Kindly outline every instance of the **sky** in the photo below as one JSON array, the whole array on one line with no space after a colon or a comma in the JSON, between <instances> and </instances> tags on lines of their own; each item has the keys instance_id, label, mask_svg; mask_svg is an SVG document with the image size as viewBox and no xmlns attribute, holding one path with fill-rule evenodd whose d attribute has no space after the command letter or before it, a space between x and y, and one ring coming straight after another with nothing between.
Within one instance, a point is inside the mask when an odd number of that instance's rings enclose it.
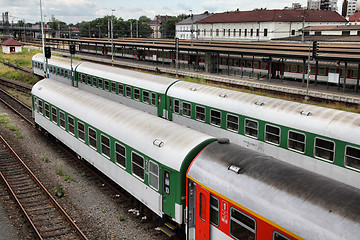
<instances>
[{"instance_id":1,"label":"sky","mask_svg":"<svg viewBox=\"0 0 360 240\"><path fill-rule=\"evenodd\" d=\"M189 9L195 14L199 14L207 11L216 13L220 12L231 11L238 9L241 11L252 10L255 8L282 9L287 6L291 7L293 2L299 2L302 6L306 6L307 0L257 0L201 0L199 1L189 0L106 0L41 0L42 3L43 15L46 15L45 21L49 21L52 15L59 20L68 23L75 23L83 21L87 21L107 15L111 15L112 11L117 18L121 17L125 20L132 19L137 19L143 15L153 19L156 14L176 16L180 14L189 14ZM40 21L40 0L0 0L1 11L4 12L8 11L10 16L9 21L17 22L22 19L28 22L33 22Z\"/></svg>"}]
</instances>

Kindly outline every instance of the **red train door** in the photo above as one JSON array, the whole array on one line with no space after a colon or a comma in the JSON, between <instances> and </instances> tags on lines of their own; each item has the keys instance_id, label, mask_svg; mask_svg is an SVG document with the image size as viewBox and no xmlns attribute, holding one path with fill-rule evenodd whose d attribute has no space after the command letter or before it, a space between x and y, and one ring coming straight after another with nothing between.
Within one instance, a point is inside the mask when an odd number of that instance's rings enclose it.
<instances>
[{"instance_id":1,"label":"red train door","mask_svg":"<svg viewBox=\"0 0 360 240\"><path fill-rule=\"evenodd\" d=\"M197 185L196 192L197 197L196 212L196 240L208 240L209 238L210 222L210 193L206 190Z\"/></svg>"}]
</instances>

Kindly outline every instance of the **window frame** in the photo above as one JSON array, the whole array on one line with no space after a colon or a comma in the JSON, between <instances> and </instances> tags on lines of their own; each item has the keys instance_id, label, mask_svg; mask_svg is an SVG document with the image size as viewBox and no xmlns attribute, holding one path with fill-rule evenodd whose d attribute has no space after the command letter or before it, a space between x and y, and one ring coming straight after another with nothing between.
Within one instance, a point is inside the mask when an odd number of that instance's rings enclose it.
<instances>
[{"instance_id":1,"label":"window frame","mask_svg":"<svg viewBox=\"0 0 360 240\"><path fill-rule=\"evenodd\" d=\"M124 85L122 84L118 84L118 94L122 96L124 96Z\"/></svg>"},{"instance_id":2,"label":"window frame","mask_svg":"<svg viewBox=\"0 0 360 240\"><path fill-rule=\"evenodd\" d=\"M259 122L256 120L251 119L249 118L245 118L244 123L244 135L252 138L258 139L259 135ZM247 121L251 121L256 123L257 127L256 130L256 134L257 132L256 136L251 135L247 133L246 132L247 127L246 125Z\"/></svg>"},{"instance_id":3,"label":"window frame","mask_svg":"<svg viewBox=\"0 0 360 240\"><path fill-rule=\"evenodd\" d=\"M101 145L100 151L103 156L109 159L111 158L111 141L110 137L107 136L102 133L100 135L100 147ZM103 144L103 139L107 139L109 143L106 147L105 144ZM108 155L103 151L103 147L105 147L108 149L109 155Z\"/></svg>"},{"instance_id":4,"label":"window frame","mask_svg":"<svg viewBox=\"0 0 360 240\"><path fill-rule=\"evenodd\" d=\"M144 181L145 179L145 158L136 152L132 151L131 152L131 171L132 175L138 178L139 180ZM143 177L139 176L134 172L134 168L133 166L134 164L138 166L138 167L142 169L143 173ZM137 163L133 161L133 155L137 155L138 157L142 158L143 162L143 166L138 165Z\"/></svg>"},{"instance_id":5,"label":"window frame","mask_svg":"<svg viewBox=\"0 0 360 240\"><path fill-rule=\"evenodd\" d=\"M314 142L313 154L315 158L323 160L329 162L334 162L335 158L336 143L332 140L330 140L320 137L315 137ZM316 148L317 150L316 144L316 140L319 139L323 141L329 142L333 144L332 155L332 159L330 160L316 155ZM328 149L322 148L321 149L326 151Z\"/></svg>"},{"instance_id":6,"label":"window frame","mask_svg":"<svg viewBox=\"0 0 360 240\"><path fill-rule=\"evenodd\" d=\"M360 151L360 148L359 147L355 147L350 145L346 145L344 155L344 165L345 167L359 171L360 171L360 156L358 160L359 162L359 168L353 167L348 164L347 163L347 159L348 155L347 154L347 150L348 148L352 148L357 150ZM357 158L356 156L352 156L350 157L356 160Z\"/></svg>"},{"instance_id":7,"label":"window frame","mask_svg":"<svg viewBox=\"0 0 360 240\"><path fill-rule=\"evenodd\" d=\"M134 90L134 100L139 101L140 101L141 97L140 90L139 88L134 88L133 92Z\"/></svg>"},{"instance_id":8,"label":"window frame","mask_svg":"<svg viewBox=\"0 0 360 240\"><path fill-rule=\"evenodd\" d=\"M41 111L41 115L44 115L44 110L43 112L44 108L43 105L43 101L40 99L38 99L38 112L40 113Z\"/></svg>"},{"instance_id":9,"label":"window frame","mask_svg":"<svg viewBox=\"0 0 360 240\"><path fill-rule=\"evenodd\" d=\"M206 120L206 108L204 106L196 105L195 106L195 119L201 122L205 122ZM204 110L204 112L203 113L198 111L198 108L200 108ZM198 115L199 113L202 117L203 115L203 119L199 118L198 119Z\"/></svg>"},{"instance_id":10,"label":"window frame","mask_svg":"<svg viewBox=\"0 0 360 240\"><path fill-rule=\"evenodd\" d=\"M191 103L187 102L182 102L182 116L184 116L190 118L191 118L191 110L192 106ZM185 109L184 105L187 104L190 106L189 109L189 114L190 115L184 114L184 109ZM186 109L188 109L187 107Z\"/></svg>"},{"instance_id":11,"label":"window frame","mask_svg":"<svg viewBox=\"0 0 360 240\"><path fill-rule=\"evenodd\" d=\"M126 157L126 149L125 145L122 144L116 141L115 141L114 145L115 157L115 164L116 164L121 167L121 168L126 169L127 164ZM118 154L124 158L124 160L125 166L121 164L121 163L117 161L117 158ZM117 145L118 145L124 149L125 151L123 156L121 153L117 152Z\"/></svg>"},{"instance_id":12,"label":"window frame","mask_svg":"<svg viewBox=\"0 0 360 240\"><path fill-rule=\"evenodd\" d=\"M67 123L68 127L68 131L71 135L75 136L75 121L74 117L73 117L69 115L67 117L68 122L67 120L68 124ZM70 125L72 126L73 132L70 130ZM70 124L70 120L68 119L72 119L72 123L74 124Z\"/></svg>"},{"instance_id":13,"label":"window frame","mask_svg":"<svg viewBox=\"0 0 360 240\"><path fill-rule=\"evenodd\" d=\"M222 121L222 112L218 110L212 109L210 109L210 124L217 127L221 127ZM219 118L215 116L214 117L212 113L215 112L219 113L220 117L219 115ZM217 124L213 122L213 118L214 118L218 120L219 120L219 124Z\"/></svg>"},{"instance_id":14,"label":"window frame","mask_svg":"<svg viewBox=\"0 0 360 240\"><path fill-rule=\"evenodd\" d=\"M277 126L270 124L266 123L265 125L264 132L264 138L265 142L278 146L281 144L281 128ZM267 139L266 137L268 132L267 131L267 126L271 127L276 128L279 130L279 136L278 134L279 142L280 143L276 143L268 140ZM275 134L271 133L270 134L270 135L275 136Z\"/></svg>"},{"instance_id":15,"label":"window frame","mask_svg":"<svg viewBox=\"0 0 360 240\"><path fill-rule=\"evenodd\" d=\"M50 121L50 107L49 103L45 102L44 105L44 114L45 118L49 119ZM46 109L47 108L49 109Z\"/></svg>"},{"instance_id":16,"label":"window frame","mask_svg":"<svg viewBox=\"0 0 360 240\"><path fill-rule=\"evenodd\" d=\"M233 221L249 231L254 233L255 238L253 239L256 239L256 235L257 225L256 219L252 217L238 209L232 206L230 207L229 220L229 230L230 236L236 239L239 239L233 235L231 229L231 221ZM249 226L248 226L244 223L237 219L232 216L232 211L233 209L242 215L254 221L255 224L254 225L255 228L253 229L249 229Z\"/></svg>"},{"instance_id":17,"label":"window frame","mask_svg":"<svg viewBox=\"0 0 360 240\"><path fill-rule=\"evenodd\" d=\"M78 120L77 123L77 137L80 141L85 142L85 123L82 123L84 122ZM83 126L83 133L84 137L82 138L81 138L79 133L81 133L80 129L79 128L79 124L82 124Z\"/></svg>"},{"instance_id":18,"label":"window frame","mask_svg":"<svg viewBox=\"0 0 360 240\"><path fill-rule=\"evenodd\" d=\"M213 226L219 227L220 221L220 203L219 199L215 196L214 195L210 195L210 213L209 220L210 224L215 225ZM216 225L213 221L212 223L212 217L210 216L212 216L211 212L212 214L212 209L217 212L217 223ZM217 201L218 205L217 207L211 204L211 199L213 199Z\"/></svg>"},{"instance_id":19,"label":"window frame","mask_svg":"<svg viewBox=\"0 0 360 240\"><path fill-rule=\"evenodd\" d=\"M150 95L149 91L143 90L142 102L150 105Z\"/></svg>"},{"instance_id":20,"label":"window frame","mask_svg":"<svg viewBox=\"0 0 360 240\"><path fill-rule=\"evenodd\" d=\"M125 88L125 97L130 98L132 97L132 90L131 86L128 86L128 84Z\"/></svg>"},{"instance_id":21,"label":"window frame","mask_svg":"<svg viewBox=\"0 0 360 240\"><path fill-rule=\"evenodd\" d=\"M64 112L60 110L59 111L59 124L61 128L65 130L66 128L66 116L65 112ZM63 114L63 118L61 117Z\"/></svg>"},{"instance_id":22,"label":"window frame","mask_svg":"<svg viewBox=\"0 0 360 240\"><path fill-rule=\"evenodd\" d=\"M159 190L159 164L158 164L155 162L151 160L149 162L148 178L148 183L150 187L157 191ZM151 175L156 177L157 181L157 189L155 186L151 185L151 183L150 179ZM151 169L150 165L153 164L157 166L157 174L154 174L152 171L151 173Z\"/></svg>"},{"instance_id":23,"label":"window frame","mask_svg":"<svg viewBox=\"0 0 360 240\"><path fill-rule=\"evenodd\" d=\"M103 90L103 87L104 83L103 79L99 78L98 79L98 88Z\"/></svg>"},{"instance_id":24,"label":"window frame","mask_svg":"<svg viewBox=\"0 0 360 240\"><path fill-rule=\"evenodd\" d=\"M96 129L89 126L88 127L88 145L95 150L97 150L97 131ZM95 134L95 138L91 136L90 132L93 131ZM92 142L91 140L95 141L95 146L90 142Z\"/></svg>"},{"instance_id":25,"label":"window frame","mask_svg":"<svg viewBox=\"0 0 360 240\"><path fill-rule=\"evenodd\" d=\"M173 112L177 114L180 114L180 100L176 99L172 100L174 101L174 105ZM177 108L178 111L176 111ZM177 102L177 106L176 104Z\"/></svg>"},{"instance_id":26,"label":"window frame","mask_svg":"<svg viewBox=\"0 0 360 240\"><path fill-rule=\"evenodd\" d=\"M116 82L113 82L112 80L111 85L111 92L116 94Z\"/></svg>"},{"instance_id":27,"label":"window frame","mask_svg":"<svg viewBox=\"0 0 360 240\"><path fill-rule=\"evenodd\" d=\"M226 129L230 131L238 133L239 131L240 124L239 120L239 116L235 115L236 114L227 113L226 116ZM236 130L229 128L229 122L228 118L229 116L236 117L237 119L237 124L236 122L237 126L237 130Z\"/></svg>"},{"instance_id":28,"label":"window frame","mask_svg":"<svg viewBox=\"0 0 360 240\"><path fill-rule=\"evenodd\" d=\"M272 239L275 240L275 234L281 235L279 236L283 238L283 240L291 240L293 239L289 237L275 230L274 229Z\"/></svg>"},{"instance_id":29,"label":"window frame","mask_svg":"<svg viewBox=\"0 0 360 240\"><path fill-rule=\"evenodd\" d=\"M293 151L304 154L306 151L306 134L296 131L292 130L288 130L287 144L287 148ZM290 143L289 145L290 137L290 132L296 133L297 134L304 135L304 143L303 141L304 146L304 150L303 152L299 150L292 148L289 147Z\"/></svg>"},{"instance_id":30,"label":"window frame","mask_svg":"<svg viewBox=\"0 0 360 240\"><path fill-rule=\"evenodd\" d=\"M57 111L56 107L52 106L51 107L51 121L56 124L58 123L57 115ZM55 119L54 118L55 115ZM54 113L55 111L55 114Z\"/></svg>"}]
</instances>

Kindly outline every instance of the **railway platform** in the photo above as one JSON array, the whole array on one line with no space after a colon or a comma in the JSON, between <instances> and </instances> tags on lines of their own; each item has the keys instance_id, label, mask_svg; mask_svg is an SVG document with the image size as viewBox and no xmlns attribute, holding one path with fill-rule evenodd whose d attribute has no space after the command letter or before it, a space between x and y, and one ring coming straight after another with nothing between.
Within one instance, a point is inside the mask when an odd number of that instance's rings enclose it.
<instances>
[{"instance_id":1,"label":"railway platform","mask_svg":"<svg viewBox=\"0 0 360 240\"><path fill-rule=\"evenodd\" d=\"M356 93L353 89L346 88L344 93L342 86L341 88L334 85L319 84L315 85L312 81L308 87L300 81L288 80L284 79L284 80L274 78L272 79L251 77L251 74L245 74L242 76L234 76L219 74L214 74L198 71L183 69L178 69L178 76L200 78L202 78L206 80L223 83L231 85L237 85L250 88L267 90L287 94L294 94L310 98L318 98L330 101L334 101L355 104L360 104L360 92ZM176 75L176 68L154 63L130 60L114 57L114 66L136 68L144 70L154 71ZM105 56L81 53L77 53L75 56L88 61L105 63L106 64L112 64L111 58ZM71 55L67 52L53 50L53 52L65 56L69 56Z\"/></svg>"}]
</instances>

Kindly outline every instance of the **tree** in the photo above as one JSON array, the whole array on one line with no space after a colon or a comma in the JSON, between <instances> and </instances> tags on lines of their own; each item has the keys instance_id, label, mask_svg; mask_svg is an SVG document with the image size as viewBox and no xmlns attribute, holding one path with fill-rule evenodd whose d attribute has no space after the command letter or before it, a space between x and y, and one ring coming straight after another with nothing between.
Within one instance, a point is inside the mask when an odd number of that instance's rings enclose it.
<instances>
[{"instance_id":1,"label":"tree","mask_svg":"<svg viewBox=\"0 0 360 240\"><path fill-rule=\"evenodd\" d=\"M165 25L163 29L166 34L166 38L170 38L171 39L175 38L175 25L178 21L178 18L177 17L173 17L169 19L168 18Z\"/></svg>"}]
</instances>

